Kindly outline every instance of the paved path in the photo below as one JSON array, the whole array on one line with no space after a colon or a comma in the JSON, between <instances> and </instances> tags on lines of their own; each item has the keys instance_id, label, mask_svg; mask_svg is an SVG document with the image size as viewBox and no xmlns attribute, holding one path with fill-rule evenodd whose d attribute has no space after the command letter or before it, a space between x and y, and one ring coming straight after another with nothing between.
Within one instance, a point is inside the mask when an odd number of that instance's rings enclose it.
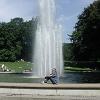
<instances>
[{"instance_id":1,"label":"paved path","mask_svg":"<svg viewBox=\"0 0 100 100\"><path fill-rule=\"evenodd\" d=\"M42 84L36 83L38 84L32 83L0 83L0 100L100 100L100 84L60 84L56 85L48 84ZM51 95L53 96L50 96Z\"/></svg>"},{"instance_id":2,"label":"paved path","mask_svg":"<svg viewBox=\"0 0 100 100\"><path fill-rule=\"evenodd\" d=\"M100 97L98 96L81 96L79 95L75 96L71 95L65 96L37 96L33 95L35 96L29 95L0 95L0 100L100 100Z\"/></svg>"}]
</instances>

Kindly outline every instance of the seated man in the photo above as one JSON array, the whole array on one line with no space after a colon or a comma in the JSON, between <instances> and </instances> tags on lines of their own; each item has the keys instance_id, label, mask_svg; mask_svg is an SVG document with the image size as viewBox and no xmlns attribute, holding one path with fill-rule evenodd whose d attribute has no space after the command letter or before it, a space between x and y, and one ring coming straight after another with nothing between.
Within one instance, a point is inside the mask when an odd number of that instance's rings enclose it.
<instances>
[{"instance_id":1,"label":"seated man","mask_svg":"<svg viewBox=\"0 0 100 100\"><path fill-rule=\"evenodd\" d=\"M57 84L58 82L58 78L57 71L54 67L52 70L52 74L51 72L50 76L46 76L44 82L45 83L49 82L48 81L49 79L52 83L53 84Z\"/></svg>"}]
</instances>

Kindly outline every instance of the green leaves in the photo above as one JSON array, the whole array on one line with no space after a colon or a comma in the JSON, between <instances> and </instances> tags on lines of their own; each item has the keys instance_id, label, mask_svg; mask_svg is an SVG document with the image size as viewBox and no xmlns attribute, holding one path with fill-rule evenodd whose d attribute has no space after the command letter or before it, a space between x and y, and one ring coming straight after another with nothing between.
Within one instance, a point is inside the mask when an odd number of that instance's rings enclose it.
<instances>
[{"instance_id":1,"label":"green leaves","mask_svg":"<svg viewBox=\"0 0 100 100\"><path fill-rule=\"evenodd\" d=\"M100 31L100 0L95 1L93 4L92 4L86 8L84 10L81 15L79 15L78 19L79 19L77 23L76 22L75 30L72 34L71 39L73 43L73 52L74 60L84 60L82 61L86 60L84 61L89 60L95 60L95 61L99 59L100 59L100 35L99 37Z\"/></svg>"},{"instance_id":2,"label":"green leaves","mask_svg":"<svg viewBox=\"0 0 100 100\"><path fill-rule=\"evenodd\" d=\"M34 35L32 34L35 34L36 29L35 28L37 24L35 18L33 18L33 19L29 21L24 22L23 18L17 18L19 17L12 19L11 20L11 21L7 23L0 23L0 61L15 61L20 59L31 60L32 57L29 58L28 54L29 55L33 56L32 55L32 39ZM34 31L33 28L33 26L34 27ZM32 20L35 19L34 20L34 21ZM34 26L33 25L34 22Z\"/></svg>"}]
</instances>

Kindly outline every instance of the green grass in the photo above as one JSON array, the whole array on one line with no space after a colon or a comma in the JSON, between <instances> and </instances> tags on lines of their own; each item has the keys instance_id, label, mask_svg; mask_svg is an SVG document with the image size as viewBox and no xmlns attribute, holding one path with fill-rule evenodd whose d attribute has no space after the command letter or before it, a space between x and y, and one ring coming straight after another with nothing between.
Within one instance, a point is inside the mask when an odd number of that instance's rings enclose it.
<instances>
[{"instance_id":1,"label":"green grass","mask_svg":"<svg viewBox=\"0 0 100 100\"><path fill-rule=\"evenodd\" d=\"M85 68L75 67L70 67L66 66L68 67L64 67L65 72L88 72L93 71L93 70L89 68Z\"/></svg>"},{"instance_id":2,"label":"green grass","mask_svg":"<svg viewBox=\"0 0 100 100\"><path fill-rule=\"evenodd\" d=\"M23 61L17 61L15 62L0 62L0 66L3 64L9 69L13 72L18 73L20 73L26 70L32 71L30 70L32 70L33 64L29 62ZM87 72L94 71L92 69L88 68L75 67L71 67L65 66L64 69L65 72ZM36 67L35 65L34 67Z\"/></svg>"},{"instance_id":3,"label":"green grass","mask_svg":"<svg viewBox=\"0 0 100 100\"><path fill-rule=\"evenodd\" d=\"M18 71L19 73L24 71L25 70L31 70L33 65L32 63L24 61L17 61L15 62L0 62L0 65L4 64L7 68L17 73Z\"/></svg>"}]
</instances>

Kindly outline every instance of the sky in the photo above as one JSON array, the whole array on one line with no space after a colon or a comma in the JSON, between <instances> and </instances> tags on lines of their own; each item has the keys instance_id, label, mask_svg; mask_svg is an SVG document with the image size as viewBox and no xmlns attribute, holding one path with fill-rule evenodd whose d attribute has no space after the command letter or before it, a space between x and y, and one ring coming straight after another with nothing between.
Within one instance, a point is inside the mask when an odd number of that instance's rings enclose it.
<instances>
[{"instance_id":1,"label":"sky","mask_svg":"<svg viewBox=\"0 0 100 100\"><path fill-rule=\"evenodd\" d=\"M70 42L69 39L68 35L66 34L69 34L71 35L72 31L73 32L75 24L78 20L77 17L81 14L84 9L85 8L95 1L96 0L55 0L56 8L56 10L57 22L61 24L63 29L63 41L66 42ZM10 21L10 19L17 17L21 17L25 20L29 20L33 18L31 17L35 17L39 15L38 10L38 3L37 1L39 0L0 0L0 22L6 22Z\"/></svg>"}]
</instances>

